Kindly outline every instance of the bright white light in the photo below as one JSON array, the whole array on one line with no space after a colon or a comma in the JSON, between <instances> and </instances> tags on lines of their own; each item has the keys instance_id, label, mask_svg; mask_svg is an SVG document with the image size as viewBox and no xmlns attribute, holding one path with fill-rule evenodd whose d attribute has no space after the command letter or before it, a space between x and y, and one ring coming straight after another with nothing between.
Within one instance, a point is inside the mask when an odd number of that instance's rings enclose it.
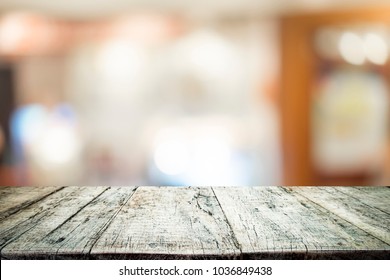
<instances>
[{"instance_id":1,"label":"bright white light","mask_svg":"<svg viewBox=\"0 0 390 280\"><path fill-rule=\"evenodd\" d=\"M59 165L68 163L76 157L78 152L78 142L76 136L71 128L67 126L58 125L58 126L51 127L42 135L41 139L34 144L33 149L38 162L45 168L49 168L53 165Z\"/></svg>"},{"instance_id":2,"label":"bright white light","mask_svg":"<svg viewBox=\"0 0 390 280\"><path fill-rule=\"evenodd\" d=\"M100 72L107 81L114 86L118 84L129 83L134 83L139 75L145 62L145 55L140 48L121 41L113 41L104 45L99 54L98 61L98 68Z\"/></svg>"},{"instance_id":3,"label":"bright white light","mask_svg":"<svg viewBox=\"0 0 390 280\"><path fill-rule=\"evenodd\" d=\"M201 43L190 50L189 55L190 61L197 71L202 72L208 73L211 77L216 77L219 75L223 75L227 69L230 58L231 59L229 51L227 47L222 44L222 42L215 41L215 42L205 40L205 41Z\"/></svg>"},{"instance_id":4,"label":"bright white light","mask_svg":"<svg viewBox=\"0 0 390 280\"><path fill-rule=\"evenodd\" d=\"M225 167L229 163L230 157L230 150L228 145L223 139L219 139L215 137L208 137L206 136L196 143L194 156L195 158L195 162L201 169L205 171L210 170L218 170Z\"/></svg>"},{"instance_id":5,"label":"bright white light","mask_svg":"<svg viewBox=\"0 0 390 280\"><path fill-rule=\"evenodd\" d=\"M212 32L206 31L200 31L193 34L180 43L178 52L180 59L179 63L183 63L185 68L189 67L191 71L195 74L206 79L226 79L227 76L232 78L232 73L236 72L238 67L238 63L233 46L225 39Z\"/></svg>"},{"instance_id":6,"label":"bright white light","mask_svg":"<svg viewBox=\"0 0 390 280\"><path fill-rule=\"evenodd\" d=\"M186 170L189 162L189 152L187 146L181 141L171 139L173 140L167 140L158 144L154 154L154 159L155 163L159 170L168 175L176 175L180 174Z\"/></svg>"},{"instance_id":7,"label":"bright white light","mask_svg":"<svg viewBox=\"0 0 390 280\"><path fill-rule=\"evenodd\" d=\"M355 65L359 65L363 64L365 60L365 56L364 41L357 35L351 32L345 32L341 37L340 41L339 42L339 50L342 57L348 62Z\"/></svg>"},{"instance_id":8,"label":"bright white light","mask_svg":"<svg viewBox=\"0 0 390 280\"><path fill-rule=\"evenodd\" d=\"M384 39L378 35L373 33L369 33L364 37L365 41L364 50L365 50L365 54L368 60L375 64L381 65L385 64L388 58L389 54L388 46L387 45Z\"/></svg>"},{"instance_id":9,"label":"bright white light","mask_svg":"<svg viewBox=\"0 0 390 280\"><path fill-rule=\"evenodd\" d=\"M230 160L231 156L231 151L227 142L222 137L210 136L205 135L204 137L199 139L199 141L194 143L194 156L191 162L188 175L191 182L198 184L204 184L219 185L226 184L231 181L232 176L231 164Z\"/></svg>"}]
</instances>

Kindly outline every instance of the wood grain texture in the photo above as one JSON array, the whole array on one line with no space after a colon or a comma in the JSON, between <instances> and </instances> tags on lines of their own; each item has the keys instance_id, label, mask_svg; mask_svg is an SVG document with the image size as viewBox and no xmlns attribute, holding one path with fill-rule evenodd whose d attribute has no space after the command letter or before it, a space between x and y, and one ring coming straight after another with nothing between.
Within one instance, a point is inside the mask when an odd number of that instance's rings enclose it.
<instances>
[{"instance_id":1,"label":"wood grain texture","mask_svg":"<svg viewBox=\"0 0 390 280\"><path fill-rule=\"evenodd\" d=\"M107 187L93 187L89 188L77 187L67 187L42 200L27 207L21 211L14 214L0 221L0 242L1 256L8 258L18 258L18 255L24 255L27 250L37 242L38 242L51 232L64 223L77 213L89 203L107 189ZM20 245L20 241L25 243L17 247L6 248L7 244L17 239Z\"/></svg>"},{"instance_id":2,"label":"wood grain texture","mask_svg":"<svg viewBox=\"0 0 390 280\"><path fill-rule=\"evenodd\" d=\"M0 258L5 259L204 259L239 258L272 259L305 259L309 258L324 259L377 259L390 259L390 246L388 242L389 216L389 188L383 187L248 187L111 187L54 187L46 190L42 188L16 188L0 187L0 200L6 203L1 213L8 213L0 222Z\"/></svg>"},{"instance_id":3,"label":"wood grain texture","mask_svg":"<svg viewBox=\"0 0 390 280\"><path fill-rule=\"evenodd\" d=\"M383 203L377 204L380 206L374 207L377 203L374 196L368 194L364 195L362 194L358 195L359 192L354 192L355 196L361 198L359 199L345 193L337 189L333 187L298 187L293 189L293 191L302 195L317 204L327 209L333 213L361 229L386 243L390 246L390 214L389 214L379 209L383 207ZM364 203L365 200L372 204ZM383 192L387 195L387 190ZM364 191L370 192L368 189Z\"/></svg>"},{"instance_id":4,"label":"wood grain texture","mask_svg":"<svg viewBox=\"0 0 390 280\"><path fill-rule=\"evenodd\" d=\"M26 234L15 240L3 249L3 255L17 257L23 251L23 258L45 258L48 256L61 259L66 258L89 259L89 253L93 245L123 206L130 198L135 191L135 187L128 187L118 188L112 187L107 189L94 199L78 212L45 236L47 230L39 234L40 238L36 240L31 241L32 235ZM87 192L92 192L92 187L87 187ZM38 233L32 232L35 236Z\"/></svg>"},{"instance_id":5,"label":"wood grain texture","mask_svg":"<svg viewBox=\"0 0 390 280\"><path fill-rule=\"evenodd\" d=\"M336 190L344 193L358 200L362 203L366 204L372 207L379 209L388 214L390 214L390 187L337 187Z\"/></svg>"},{"instance_id":6,"label":"wood grain texture","mask_svg":"<svg viewBox=\"0 0 390 280\"><path fill-rule=\"evenodd\" d=\"M126 205L122 209L100 238L92 249L91 254L98 258L106 258L110 256L116 258L124 257L129 258L136 256L140 258L176 258L197 257L201 258L211 256L238 256L240 252L235 243L235 238L213 193L211 188L149 187L140 187Z\"/></svg>"},{"instance_id":7,"label":"wood grain texture","mask_svg":"<svg viewBox=\"0 0 390 280\"><path fill-rule=\"evenodd\" d=\"M286 188L274 187L238 187L236 188L213 188L242 250L243 254L274 255L275 258L286 258L290 254L331 254L349 252L353 255L357 251L363 252L373 250L383 251L390 249L388 245L329 211L319 206L302 196L298 195Z\"/></svg>"},{"instance_id":8,"label":"wood grain texture","mask_svg":"<svg viewBox=\"0 0 390 280\"><path fill-rule=\"evenodd\" d=\"M51 186L47 187L0 187L0 220L1 220L18 211L36 202L50 194L64 187Z\"/></svg>"}]
</instances>

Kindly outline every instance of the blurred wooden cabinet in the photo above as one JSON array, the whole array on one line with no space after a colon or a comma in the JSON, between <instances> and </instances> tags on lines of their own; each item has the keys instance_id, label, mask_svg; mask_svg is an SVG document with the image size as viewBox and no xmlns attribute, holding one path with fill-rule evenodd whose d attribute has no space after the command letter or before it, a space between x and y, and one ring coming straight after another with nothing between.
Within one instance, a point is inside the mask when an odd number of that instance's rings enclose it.
<instances>
[{"instance_id":1,"label":"blurred wooden cabinet","mask_svg":"<svg viewBox=\"0 0 390 280\"><path fill-rule=\"evenodd\" d=\"M359 10L334 11L311 14L287 16L281 20L281 52L282 56L281 75L281 89L280 102L282 118L282 133L284 164L284 185L347 185L390 184L386 174L390 174L389 161L390 99L389 95L390 83L390 6Z\"/></svg>"}]
</instances>

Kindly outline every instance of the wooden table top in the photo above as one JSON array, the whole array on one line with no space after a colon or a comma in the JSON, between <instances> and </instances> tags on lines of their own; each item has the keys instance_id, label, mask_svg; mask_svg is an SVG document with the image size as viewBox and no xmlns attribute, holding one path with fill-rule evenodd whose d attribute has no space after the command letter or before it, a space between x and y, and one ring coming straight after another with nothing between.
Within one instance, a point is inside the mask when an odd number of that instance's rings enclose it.
<instances>
[{"instance_id":1,"label":"wooden table top","mask_svg":"<svg viewBox=\"0 0 390 280\"><path fill-rule=\"evenodd\" d=\"M390 187L101 187L70 187L0 187L0 246L2 259L390 259Z\"/></svg>"}]
</instances>

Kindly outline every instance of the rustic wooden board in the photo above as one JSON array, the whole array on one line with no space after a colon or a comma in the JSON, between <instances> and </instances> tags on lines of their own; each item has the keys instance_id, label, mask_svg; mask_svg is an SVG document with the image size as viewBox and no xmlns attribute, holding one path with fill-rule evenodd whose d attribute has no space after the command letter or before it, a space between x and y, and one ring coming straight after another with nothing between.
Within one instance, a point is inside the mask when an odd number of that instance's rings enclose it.
<instances>
[{"instance_id":1,"label":"rustic wooden board","mask_svg":"<svg viewBox=\"0 0 390 280\"><path fill-rule=\"evenodd\" d=\"M63 187L50 186L48 187L0 187L0 220L1 220L18 211L38 201Z\"/></svg>"},{"instance_id":2,"label":"rustic wooden board","mask_svg":"<svg viewBox=\"0 0 390 280\"><path fill-rule=\"evenodd\" d=\"M4 215L0 222L0 246L2 259L67 258L73 259L88 258L138 258L142 259L181 258L245 258L249 256L256 258L315 258L385 258L390 258L390 246L388 241L389 215L389 188L343 187L332 188L306 187L228 187L222 188L164 187L117 187L53 187L21 188L0 187L0 198L5 204L0 206Z\"/></svg>"},{"instance_id":3,"label":"rustic wooden board","mask_svg":"<svg viewBox=\"0 0 390 280\"><path fill-rule=\"evenodd\" d=\"M369 205L342 192L333 187L301 187L292 189L296 192L302 195L317 204L323 207L356 226L390 245L390 215L374 206ZM372 203L376 204L371 198Z\"/></svg>"},{"instance_id":4,"label":"rustic wooden board","mask_svg":"<svg viewBox=\"0 0 390 280\"><path fill-rule=\"evenodd\" d=\"M240 252L235 243L234 236L214 195L211 188L153 187L140 187L116 217L96 243L91 251L91 255L97 258L105 258L109 257L118 258L125 257L130 258L134 257L145 258L168 258L173 256L177 258L200 258L210 256L227 256L233 257L238 256Z\"/></svg>"},{"instance_id":5,"label":"rustic wooden board","mask_svg":"<svg viewBox=\"0 0 390 280\"><path fill-rule=\"evenodd\" d=\"M89 203L105 191L108 187L67 187L23 209L23 211L18 212L0 221L0 240L1 256L8 258L17 258L18 254L23 255L26 249L42 239L75 215ZM20 239L19 242L24 241L25 245L15 248L16 247L7 248L7 244L12 244L16 239Z\"/></svg>"},{"instance_id":6,"label":"rustic wooden board","mask_svg":"<svg viewBox=\"0 0 390 280\"><path fill-rule=\"evenodd\" d=\"M296 194L285 188L275 187L249 187L223 188L213 188L213 189L231 226L244 254L279 254L280 259L291 253L315 254L344 252L367 251L380 251L389 250L390 246L344 220L300 195Z\"/></svg>"},{"instance_id":7,"label":"rustic wooden board","mask_svg":"<svg viewBox=\"0 0 390 280\"><path fill-rule=\"evenodd\" d=\"M335 190L340 191L370 206L381 210L390 215L390 187L336 187Z\"/></svg>"},{"instance_id":8,"label":"rustic wooden board","mask_svg":"<svg viewBox=\"0 0 390 280\"><path fill-rule=\"evenodd\" d=\"M4 248L3 253L6 255L18 254L23 253L23 257L44 258L48 256L51 258L73 258L84 259L89 258L89 253L93 245L102 233L115 217L116 214L120 211L122 206L126 203L135 191L135 187L128 187L118 188L114 187L106 190L83 208L75 215L53 230L43 237L46 232L40 233L40 239L32 242L32 237L26 234L15 240ZM89 190L94 187L88 187Z\"/></svg>"}]
</instances>

